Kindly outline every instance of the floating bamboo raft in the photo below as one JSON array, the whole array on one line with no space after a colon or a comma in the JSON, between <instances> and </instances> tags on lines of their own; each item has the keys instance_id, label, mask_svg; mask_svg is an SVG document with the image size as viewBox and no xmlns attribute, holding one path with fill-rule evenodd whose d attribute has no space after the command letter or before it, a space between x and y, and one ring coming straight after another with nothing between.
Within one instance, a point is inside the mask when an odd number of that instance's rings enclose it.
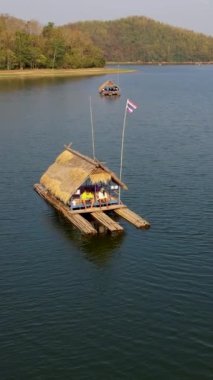
<instances>
[{"instance_id":1,"label":"floating bamboo raft","mask_svg":"<svg viewBox=\"0 0 213 380\"><path fill-rule=\"evenodd\" d=\"M57 210L61 213L77 228L82 232L89 235L94 235L104 230L107 230L111 232L122 232L123 228L120 224L116 222L103 211L112 211L125 219L134 225L138 228L143 228L148 229L150 226L149 222L142 218L138 215L130 210L124 205L110 205L107 207L101 207L101 209L96 207L72 211L69 207L57 199L40 184L34 184L34 190L43 198ZM90 214L92 218L98 224L104 228L102 229L96 229L91 222L81 215Z\"/></svg>"},{"instance_id":2,"label":"floating bamboo raft","mask_svg":"<svg viewBox=\"0 0 213 380\"><path fill-rule=\"evenodd\" d=\"M102 211L91 212L91 216L101 224L105 226L110 232L119 232L123 231L123 227L118 224L118 223L113 220L106 214Z\"/></svg>"},{"instance_id":3,"label":"floating bamboo raft","mask_svg":"<svg viewBox=\"0 0 213 380\"><path fill-rule=\"evenodd\" d=\"M35 184L34 187L35 191L43 198L49 203L57 210L64 215L65 219L66 218L76 227L82 232L86 234L96 234L97 232L96 230L89 221L88 221L79 214L75 214L73 215L68 207L54 197L46 190L39 184Z\"/></svg>"},{"instance_id":4,"label":"floating bamboo raft","mask_svg":"<svg viewBox=\"0 0 213 380\"><path fill-rule=\"evenodd\" d=\"M150 227L150 223L126 207L122 208L119 208L114 210L114 212L128 221L134 225L138 228L143 228L147 229Z\"/></svg>"}]
</instances>

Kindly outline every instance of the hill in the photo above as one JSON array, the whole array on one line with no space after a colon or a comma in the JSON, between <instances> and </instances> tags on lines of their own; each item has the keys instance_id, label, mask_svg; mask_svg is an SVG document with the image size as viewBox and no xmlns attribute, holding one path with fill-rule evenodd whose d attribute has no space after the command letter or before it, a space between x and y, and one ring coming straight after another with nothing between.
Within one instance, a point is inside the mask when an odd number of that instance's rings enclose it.
<instances>
[{"instance_id":1,"label":"hill","mask_svg":"<svg viewBox=\"0 0 213 380\"><path fill-rule=\"evenodd\" d=\"M167 63L200 62L213 62L213 37L208 36L181 28L174 27L145 17L134 16L111 21L89 21L81 22L67 25L64 27L73 30L80 30L88 35L96 46L100 48L104 53L105 61L124 62L133 62L152 63L163 62Z\"/></svg>"},{"instance_id":2,"label":"hill","mask_svg":"<svg viewBox=\"0 0 213 380\"><path fill-rule=\"evenodd\" d=\"M36 20L25 21L6 15L0 15L0 69L4 70L31 69L71 69L104 67L106 62L136 62L144 64L167 63L178 63L213 62L213 37L164 24L145 17L129 17L112 21L87 21L58 26L50 22L42 27Z\"/></svg>"}]
</instances>

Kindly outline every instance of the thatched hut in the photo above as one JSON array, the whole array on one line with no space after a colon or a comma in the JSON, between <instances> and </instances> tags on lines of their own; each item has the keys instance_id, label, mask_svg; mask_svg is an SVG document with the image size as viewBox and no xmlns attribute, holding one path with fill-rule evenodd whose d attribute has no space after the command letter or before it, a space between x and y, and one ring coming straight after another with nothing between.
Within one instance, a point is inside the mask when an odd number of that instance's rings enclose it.
<instances>
[{"instance_id":1,"label":"thatched hut","mask_svg":"<svg viewBox=\"0 0 213 380\"><path fill-rule=\"evenodd\" d=\"M40 183L34 185L35 191L73 223L78 228L83 232L89 234L97 233L97 231L91 223L79 214L89 214L104 227L111 231L122 231L123 229L118 223L114 221L104 212L113 211L137 226L146 228L149 224L138 216L130 211L120 200L120 189L127 189L127 187L117 176L98 160L89 158L74 150L69 146L65 146L65 150L57 157L55 161L46 171L40 179ZM88 189L92 193L93 199L93 203L88 206L83 200L82 196ZM108 200L101 203L97 195L104 186L108 195Z\"/></svg>"},{"instance_id":2,"label":"thatched hut","mask_svg":"<svg viewBox=\"0 0 213 380\"><path fill-rule=\"evenodd\" d=\"M66 146L66 149L57 157L55 161L42 176L40 180L40 184L58 199L66 205L70 205L73 196L81 194L85 187L90 189L93 187L95 191L95 185L103 186L103 184L115 184L123 189L127 189L126 185L118 179L118 177L98 160L94 160Z\"/></svg>"},{"instance_id":3,"label":"thatched hut","mask_svg":"<svg viewBox=\"0 0 213 380\"><path fill-rule=\"evenodd\" d=\"M119 96L121 95L119 87L116 83L110 80L108 80L106 81L100 85L98 91L99 89L99 94L105 96Z\"/></svg>"}]
</instances>

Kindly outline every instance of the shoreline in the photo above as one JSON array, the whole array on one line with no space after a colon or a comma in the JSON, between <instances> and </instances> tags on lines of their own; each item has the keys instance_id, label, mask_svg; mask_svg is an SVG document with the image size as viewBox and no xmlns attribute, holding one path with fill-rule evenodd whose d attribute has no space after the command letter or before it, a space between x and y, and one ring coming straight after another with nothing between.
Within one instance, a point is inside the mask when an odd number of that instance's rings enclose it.
<instances>
[{"instance_id":1,"label":"shoreline","mask_svg":"<svg viewBox=\"0 0 213 380\"><path fill-rule=\"evenodd\" d=\"M4 70L0 70L0 80L5 79L23 79L30 78L28 79L46 78L73 77L94 76L98 76L115 74L119 74L126 73L132 73L136 71L135 69L128 68L121 68L126 65L131 66L158 66L191 65L199 65L197 66L206 65L212 65L213 62L187 62L181 63L173 62L169 63L163 62L155 63L133 62L108 62L107 65L111 65L118 66L112 68L108 67L100 68L94 68L72 69L34 69Z\"/></svg>"},{"instance_id":2,"label":"shoreline","mask_svg":"<svg viewBox=\"0 0 213 380\"><path fill-rule=\"evenodd\" d=\"M117 74L118 70L117 68L92 68L88 69L34 69L28 70L30 69L22 70L0 70L0 79L16 79L31 78L29 79L38 78L45 78L50 77L54 78L59 77L71 77L92 76ZM126 73L134 72L136 70L126 69L119 70L119 74Z\"/></svg>"},{"instance_id":3,"label":"shoreline","mask_svg":"<svg viewBox=\"0 0 213 380\"><path fill-rule=\"evenodd\" d=\"M192 66L197 65L212 65L213 63L213 61L205 62L167 62L161 61L163 62L143 62L137 61L135 62L108 62L108 65L112 65L123 66L127 65L132 66L130 65L139 66L173 66L190 65Z\"/></svg>"}]
</instances>

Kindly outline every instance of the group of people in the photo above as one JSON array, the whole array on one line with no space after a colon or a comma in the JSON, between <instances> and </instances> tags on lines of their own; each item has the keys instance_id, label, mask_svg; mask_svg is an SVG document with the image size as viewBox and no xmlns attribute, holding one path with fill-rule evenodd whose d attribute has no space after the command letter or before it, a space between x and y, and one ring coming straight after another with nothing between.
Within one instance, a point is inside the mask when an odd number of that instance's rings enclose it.
<instances>
[{"instance_id":1,"label":"group of people","mask_svg":"<svg viewBox=\"0 0 213 380\"><path fill-rule=\"evenodd\" d=\"M94 194L94 193L89 190L90 189L85 189L83 193L81 195L81 199L83 204L86 209L88 205L90 207L91 207L95 206L94 205L96 199L99 203L100 208L103 205L101 204L106 204L108 208L108 206L110 198L109 195L104 188L101 188L96 194L96 198Z\"/></svg>"},{"instance_id":2,"label":"group of people","mask_svg":"<svg viewBox=\"0 0 213 380\"><path fill-rule=\"evenodd\" d=\"M119 93L119 88L116 86L112 86L114 87L109 87L101 88L103 89L99 92L102 94L106 95L110 94L114 94Z\"/></svg>"}]
</instances>

